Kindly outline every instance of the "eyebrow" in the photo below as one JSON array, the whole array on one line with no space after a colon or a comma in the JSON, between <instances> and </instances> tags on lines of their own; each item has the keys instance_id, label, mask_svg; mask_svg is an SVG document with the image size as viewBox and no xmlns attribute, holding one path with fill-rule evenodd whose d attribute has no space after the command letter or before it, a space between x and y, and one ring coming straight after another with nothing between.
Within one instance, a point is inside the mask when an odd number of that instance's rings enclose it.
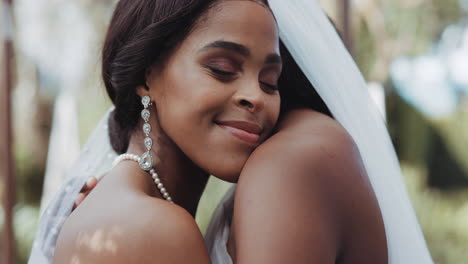
<instances>
[{"instance_id":1,"label":"eyebrow","mask_svg":"<svg viewBox=\"0 0 468 264\"><path fill-rule=\"evenodd\" d=\"M219 48L234 52L248 58L252 55L251 54L250 49L245 46L234 42L218 40L208 44L201 49L200 52L206 51L206 50L214 48ZM282 62L281 57L277 54L269 54L265 60L266 65L267 64L281 64Z\"/></svg>"},{"instance_id":2,"label":"eyebrow","mask_svg":"<svg viewBox=\"0 0 468 264\"><path fill-rule=\"evenodd\" d=\"M210 43L201 49L200 52L203 51L213 48L219 48L231 51L239 54L245 57L250 57L251 55L250 51L246 46L236 43L227 41L223 41L219 40L221 41L215 41L211 43Z\"/></svg>"}]
</instances>

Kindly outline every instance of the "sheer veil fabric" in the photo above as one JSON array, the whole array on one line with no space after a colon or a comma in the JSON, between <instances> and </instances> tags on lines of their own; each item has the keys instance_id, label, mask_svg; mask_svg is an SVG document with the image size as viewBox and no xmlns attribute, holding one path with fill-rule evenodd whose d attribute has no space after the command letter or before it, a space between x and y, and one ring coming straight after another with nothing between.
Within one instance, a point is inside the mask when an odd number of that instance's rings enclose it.
<instances>
[{"instance_id":1,"label":"sheer veil fabric","mask_svg":"<svg viewBox=\"0 0 468 264\"><path fill-rule=\"evenodd\" d=\"M77 160L67 173L67 176L64 184L48 205L41 216L38 228L28 263L33 264L39 263L41 264L52 263L57 239L61 227L66 217L70 215L74 202L87 179L92 176L97 177L101 176L110 170L112 163L116 156L110 144L107 128L107 124L110 112L114 110L112 106L105 114L91 134L87 142L83 147Z\"/></svg>"},{"instance_id":2,"label":"sheer veil fabric","mask_svg":"<svg viewBox=\"0 0 468 264\"><path fill-rule=\"evenodd\" d=\"M369 97L366 84L359 70L316 0L268 0L278 22L281 38L296 61L327 105L335 118L352 136L358 147L381 209L384 220L389 250L389 264L420 264L433 263L404 185L399 165L383 119ZM111 108L99 123L81 152L78 160L68 173L66 182L41 216L39 227L28 263L51 263L58 234L64 218L70 214L75 199L87 179L91 176L101 175L110 169L115 154L110 145L107 130L107 121ZM227 240L234 190L230 190L215 213L205 238L213 263L232 263L225 247Z\"/></svg>"},{"instance_id":3,"label":"sheer veil fabric","mask_svg":"<svg viewBox=\"0 0 468 264\"><path fill-rule=\"evenodd\" d=\"M368 92L365 80L327 17L316 0L269 0L270 6L278 22L280 37L306 76L313 85L332 113L335 118L351 135L358 147L373 188L376 194L383 217L386 231L390 264L422 264L433 263L424 238L410 201L403 181L399 164L383 118L371 99ZM227 235L226 228L231 220L226 218L232 208L233 196L233 191L229 191L217 209L208 230L206 240L212 259L222 260L226 263L232 263L226 250Z\"/></svg>"},{"instance_id":4,"label":"sheer veil fabric","mask_svg":"<svg viewBox=\"0 0 468 264\"><path fill-rule=\"evenodd\" d=\"M352 58L347 51L335 30L316 0L270 0L270 5L277 19L281 38L299 66L327 105L335 118L348 132L357 144L372 185L377 197L383 216L387 237L389 253L389 264L433 263L424 238L407 193L401 174L401 170L383 119L378 110L370 98L365 81Z\"/></svg>"}]
</instances>

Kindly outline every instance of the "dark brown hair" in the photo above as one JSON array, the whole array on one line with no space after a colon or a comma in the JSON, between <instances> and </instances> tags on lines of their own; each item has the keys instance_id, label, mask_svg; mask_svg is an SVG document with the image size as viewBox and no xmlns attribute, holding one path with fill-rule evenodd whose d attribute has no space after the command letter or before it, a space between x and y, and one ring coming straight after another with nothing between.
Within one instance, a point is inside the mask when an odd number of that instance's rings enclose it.
<instances>
[{"instance_id":1,"label":"dark brown hair","mask_svg":"<svg viewBox=\"0 0 468 264\"><path fill-rule=\"evenodd\" d=\"M312 109L332 117L332 114L313 86L309 81L288 50L281 40L280 42L280 50L282 59L283 67L281 75L278 81L278 85L281 97L281 108L280 117L285 113L291 109L304 108Z\"/></svg>"},{"instance_id":2,"label":"dark brown hair","mask_svg":"<svg viewBox=\"0 0 468 264\"><path fill-rule=\"evenodd\" d=\"M204 14L214 6L224 0L120 0L116 7L104 42L102 64L102 76L107 92L115 107L109 119L109 132L111 144L117 153L125 153L128 147L130 136L137 126L142 108L139 97L136 93L136 86L146 86L145 74L147 69L156 63L163 63L163 59L180 43L184 40ZM279 83L282 100L282 112L294 107L308 107L329 113L318 95L294 61L285 47L281 45L284 64L284 72L281 77ZM268 6L267 0L258 1Z\"/></svg>"}]
</instances>

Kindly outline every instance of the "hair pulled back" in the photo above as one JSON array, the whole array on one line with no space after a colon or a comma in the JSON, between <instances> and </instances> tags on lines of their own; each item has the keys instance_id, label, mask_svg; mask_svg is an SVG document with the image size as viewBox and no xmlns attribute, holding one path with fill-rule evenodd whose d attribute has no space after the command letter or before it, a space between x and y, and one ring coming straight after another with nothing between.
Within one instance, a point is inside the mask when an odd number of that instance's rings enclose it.
<instances>
[{"instance_id":1,"label":"hair pulled back","mask_svg":"<svg viewBox=\"0 0 468 264\"><path fill-rule=\"evenodd\" d=\"M116 107L109 120L109 134L112 147L118 153L123 153L127 150L131 134L138 124L140 111L142 110L140 99L136 93L136 87L141 85L146 86L145 74L147 69L156 63L160 63L162 59L172 51L178 44L184 40L204 14L215 5L224 0L119 0L110 23L103 47L102 60L102 76L105 87L110 98ZM266 0L260 2L267 4Z\"/></svg>"},{"instance_id":2,"label":"hair pulled back","mask_svg":"<svg viewBox=\"0 0 468 264\"><path fill-rule=\"evenodd\" d=\"M281 105L280 118L287 112L290 110L300 108L307 108L315 110L333 118L332 114L322 99L296 62L282 41L280 41L280 52L281 54L283 67L282 72L278 81L278 85L281 97Z\"/></svg>"},{"instance_id":3,"label":"hair pulled back","mask_svg":"<svg viewBox=\"0 0 468 264\"><path fill-rule=\"evenodd\" d=\"M197 23L214 5L227 0L119 0L110 23L103 46L102 63L102 77L107 92L115 107L109 119L109 134L112 147L119 154L126 152L128 147L131 134L136 128L140 118L140 113L143 108L135 89L139 86L146 86L146 70L156 63L163 63L164 58L187 37ZM315 109L316 104L320 105L319 112L325 106L313 88L294 61L285 47L280 45L284 63L284 71L279 82L282 99L282 112L295 107L310 107ZM260 2L268 6L267 0L246 0Z\"/></svg>"}]
</instances>

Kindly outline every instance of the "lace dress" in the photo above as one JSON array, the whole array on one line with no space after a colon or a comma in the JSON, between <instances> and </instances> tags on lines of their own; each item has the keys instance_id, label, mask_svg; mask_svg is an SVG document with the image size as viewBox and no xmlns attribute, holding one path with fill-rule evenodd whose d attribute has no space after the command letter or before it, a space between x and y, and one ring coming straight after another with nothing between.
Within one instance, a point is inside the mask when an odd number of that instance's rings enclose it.
<instances>
[{"instance_id":1,"label":"lace dress","mask_svg":"<svg viewBox=\"0 0 468 264\"><path fill-rule=\"evenodd\" d=\"M217 207L214 213L209 226L206 233L205 238L205 242L209 252L212 264L233 264L232 260L227 250L227 242L229 237L231 221L232 218L235 186L232 186L228 191L222 200Z\"/></svg>"}]
</instances>

